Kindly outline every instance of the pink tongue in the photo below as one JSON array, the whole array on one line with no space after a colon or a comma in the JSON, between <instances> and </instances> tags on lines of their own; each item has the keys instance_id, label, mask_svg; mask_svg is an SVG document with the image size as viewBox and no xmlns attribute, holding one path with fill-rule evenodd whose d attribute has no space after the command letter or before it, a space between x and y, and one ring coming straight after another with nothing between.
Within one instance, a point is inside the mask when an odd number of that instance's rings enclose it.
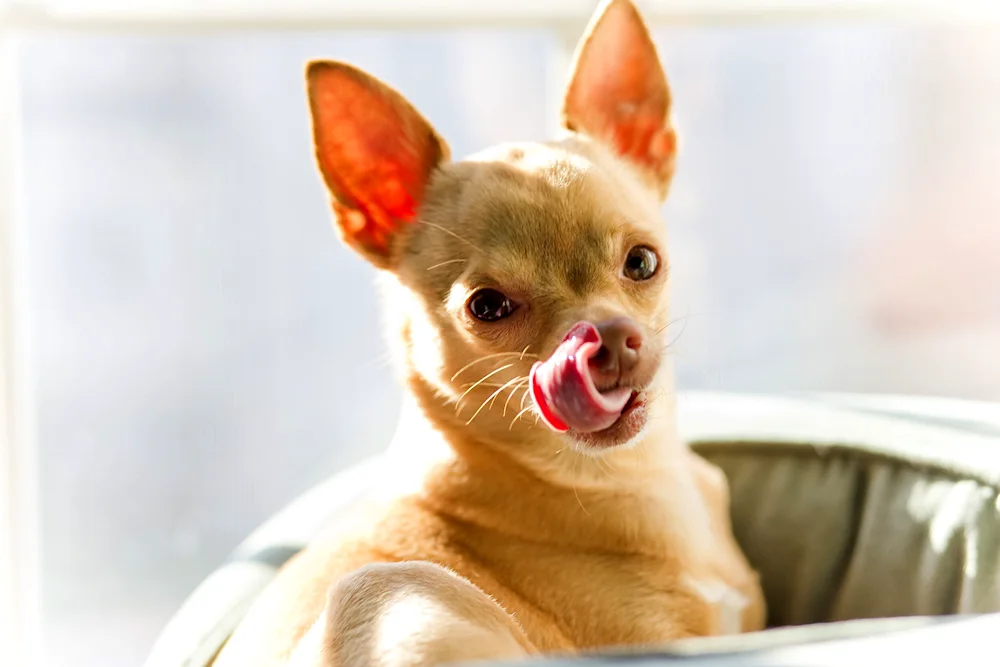
<instances>
[{"instance_id":1,"label":"pink tongue","mask_svg":"<svg viewBox=\"0 0 1000 667\"><path fill-rule=\"evenodd\" d=\"M608 428L619 418L632 392L627 388L616 389L602 394L596 389L589 367L589 362L601 348L602 340L595 326L588 322L580 322L570 329L563 341L551 356L545 362L538 362L531 368L530 379L531 395L544 422L555 431L564 432L570 429L579 432L593 432Z\"/></svg>"}]
</instances>

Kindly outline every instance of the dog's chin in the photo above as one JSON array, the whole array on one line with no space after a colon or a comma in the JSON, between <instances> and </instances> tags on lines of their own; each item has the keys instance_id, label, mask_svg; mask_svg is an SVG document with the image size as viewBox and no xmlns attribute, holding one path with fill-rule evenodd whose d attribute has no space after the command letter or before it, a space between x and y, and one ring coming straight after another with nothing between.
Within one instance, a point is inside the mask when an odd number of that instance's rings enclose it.
<instances>
[{"instance_id":1,"label":"dog's chin","mask_svg":"<svg viewBox=\"0 0 1000 667\"><path fill-rule=\"evenodd\" d=\"M566 436L572 439L574 448L582 453L592 455L599 455L611 449L625 448L635 445L644 433L649 419L647 400L647 392L643 390L635 390L631 396L625 406L620 416L610 427L594 432L579 432L572 430L566 431Z\"/></svg>"}]
</instances>

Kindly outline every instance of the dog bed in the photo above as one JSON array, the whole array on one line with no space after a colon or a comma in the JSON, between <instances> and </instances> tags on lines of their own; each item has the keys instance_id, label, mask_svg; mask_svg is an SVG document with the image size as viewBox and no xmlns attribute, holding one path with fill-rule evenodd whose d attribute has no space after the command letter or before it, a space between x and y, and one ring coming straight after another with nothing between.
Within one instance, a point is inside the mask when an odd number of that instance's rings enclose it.
<instances>
[{"instance_id":1,"label":"dog bed","mask_svg":"<svg viewBox=\"0 0 1000 667\"><path fill-rule=\"evenodd\" d=\"M992 646L1000 634L1000 405L940 399L854 395L769 396L687 393L678 398L682 433L698 452L721 467L730 479L735 534L753 565L758 569L769 607L769 630L761 633L680 641L660 651L631 654L611 651L594 657L541 660L550 665L661 664L680 660L693 665L820 665L866 664L881 655L883 664L930 664L945 660L966 664L1000 664ZM211 660L277 569L363 494L379 465L377 457L339 474L300 498L253 534L226 563L197 588L160 635L146 667L204 667Z\"/></svg>"}]
</instances>

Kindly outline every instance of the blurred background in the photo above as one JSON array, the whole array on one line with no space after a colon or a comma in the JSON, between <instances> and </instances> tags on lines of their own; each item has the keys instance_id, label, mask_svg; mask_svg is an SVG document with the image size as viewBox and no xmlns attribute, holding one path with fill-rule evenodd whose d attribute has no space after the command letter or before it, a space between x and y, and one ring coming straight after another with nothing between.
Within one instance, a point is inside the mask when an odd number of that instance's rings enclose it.
<instances>
[{"instance_id":1,"label":"blurred background","mask_svg":"<svg viewBox=\"0 0 1000 667\"><path fill-rule=\"evenodd\" d=\"M403 28L391 30L176 32L32 32L19 39L22 189L38 473L44 665L55 667L135 667L180 601L259 523L309 486L386 446L401 396L385 363L372 269L339 245L312 157L303 86L303 63L318 56L349 60L396 86L428 116L459 156L502 140L544 138L552 127L553 62L566 62L562 37L543 28ZM670 230L679 381L683 389L766 392L841 391L908 393L1000 401L1000 24L858 21L682 22L654 33L673 89L683 153L664 219Z\"/></svg>"}]
</instances>

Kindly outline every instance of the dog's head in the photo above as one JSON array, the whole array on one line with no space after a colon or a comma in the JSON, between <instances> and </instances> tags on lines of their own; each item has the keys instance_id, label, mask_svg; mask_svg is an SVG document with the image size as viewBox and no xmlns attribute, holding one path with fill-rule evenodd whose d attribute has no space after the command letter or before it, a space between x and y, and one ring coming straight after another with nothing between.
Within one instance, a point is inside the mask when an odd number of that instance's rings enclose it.
<instances>
[{"instance_id":1,"label":"dog's head","mask_svg":"<svg viewBox=\"0 0 1000 667\"><path fill-rule=\"evenodd\" d=\"M563 108L566 137L556 142L500 145L461 161L451 161L446 143L396 91L351 66L330 62L311 62L307 76L318 164L332 198L341 239L386 274L388 319L401 344L400 355L407 382L427 413L443 428L460 429L480 439L503 443L562 442L565 437L581 451L594 452L636 441L647 422L658 392L669 379L662 371L666 324L667 242L659 211L673 174L677 139L670 121L670 93L654 45L635 7L627 0L609 0L598 10L578 49Z\"/></svg>"}]
</instances>

